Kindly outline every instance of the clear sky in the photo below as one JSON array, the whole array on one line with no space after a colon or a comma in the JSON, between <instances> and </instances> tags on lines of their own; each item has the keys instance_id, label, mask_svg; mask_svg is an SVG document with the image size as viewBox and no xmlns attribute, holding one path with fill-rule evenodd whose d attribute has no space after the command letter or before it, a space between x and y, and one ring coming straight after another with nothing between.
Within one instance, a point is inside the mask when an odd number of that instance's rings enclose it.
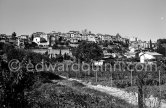
<instances>
[{"instance_id":1,"label":"clear sky","mask_svg":"<svg viewBox=\"0 0 166 108\"><path fill-rule=\"evenodd\" d=\"M0 0L0 33L10 34L15 31L18 35L25 34L31 34L34 32L45 32L47 33L52 31L56 31L67 32L70 30L78 30L80 31L84 29L88 29L94 33L99 33L115 35L116 33L120 33L123 36L133 37L134 36L139 38L143 40L148 40L150 39L155 40L158 38L166 38L166 0Z\"/></svg>"}]
</instances>

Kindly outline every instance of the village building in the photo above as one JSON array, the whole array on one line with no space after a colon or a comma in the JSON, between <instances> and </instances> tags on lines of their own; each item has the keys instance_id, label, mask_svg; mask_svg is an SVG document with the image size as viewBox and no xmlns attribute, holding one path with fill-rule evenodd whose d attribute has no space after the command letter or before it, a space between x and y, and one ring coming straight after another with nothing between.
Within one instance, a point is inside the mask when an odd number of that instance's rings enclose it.
<instances>
[{"instance_id":1,"label":"village building","mask_svg":"<svg viewBox=\"0 0 166 108\"><path fill-rule=\"evenodd\" d=\"M143 63L148 63L146 62L151 63L157 61L158 58L159 60L162 56L163 55L156 52L141 52L140 54L139 52L140 62Z\"/></svg>"}]
</instances>

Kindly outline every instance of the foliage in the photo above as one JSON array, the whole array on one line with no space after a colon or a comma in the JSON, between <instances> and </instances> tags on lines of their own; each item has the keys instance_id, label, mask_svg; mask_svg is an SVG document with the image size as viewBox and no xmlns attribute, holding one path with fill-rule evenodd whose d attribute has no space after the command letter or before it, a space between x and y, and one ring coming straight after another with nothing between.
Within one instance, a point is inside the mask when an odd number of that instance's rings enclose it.
<instances>
[{"instance_id":1,"label":"foliage","mask_svg":"<svg viewBox=\"0 0 166 108\"><path fill-rule=\"evenodd\" d=\"M70 60L71 58L71 56L66 53L64 55L64 60Z\"/></svg>"},{"instance_id":2,"label":"foliage","mask_svg":"<svg viewBox=\"0 0 166 108\"><path fill-rule=\"evenodd\" d=\"M61 42L63 39L63 37L59 37L58 41Z\"/></svg>"},{"instance_id":3,"label":"foliage","mask_svg":"<svg viewBox=\"0 0 166 108\"><path fill-rule=\"evenodd\" d=\"M150 50L153 51L152 42L150 39Z\"/></svg>"},{"instance_id":4,"label":"foliage","mask_svg":"<svg viewBox=\"0 0 166 108\"><path fill-rule=\"evenodd\" d=\"M12 39L16 39L16 33L14 31L12 34Z\"/></svg>"},{"instance_id":5,"label":"foliage","mask_svg":"<svg viewBox=\"0 0 166 108\"><path fill-rule=\"evenodd\" d=\"M30 39L32 42L34 38L34 34L32 34L30 38Z\"/></svg>"},{"instance_id":6,"label":"foliage","mask_svg":"<svg viewBox=\"0 0 166 108\"><path fill-rule=\"evenodd\" d=\"M4 51L2 52L9 53L10 51L10 50L14 49L14 46L10 44L5 44L3 42L1 48L3 49L0 49Z\"/></svg>"},{"instance_id":7,"label":"foliage","mask_svg":"<svg viewBox=\"0 0 166 108\"><path fill-rule=\"evenodd\" d=\"M166 43L166 39L158 39L157 42L157 44L162 44Z\"/></svg>"},{"instance_id":8,"label":"foliage","mask_svg":"<svg viewBox=\"0 0 166 108\"><path fill-rule=\"evenodd\" d=\"M108 47L109 43L107 40L104 42L103 43L103 47Z\"/></svg>"},{"instance_id":9,"label":"foliage","mask_svg":"<svg viewBox=\"0 0 166 108\"><path fill-rule=\"evenodd\" d=\"M58 44L56 43L51 47L54 49L58 49Z\"/></svg>"},{"instance_id":10,"label":"foliage","mask_svg":"<svg viewBox=\"0 0 166 108\"><path fill-rule=\"evenodd\" d=\"M69 47L69 41L61 42L63 41L55 40L55 44L51 47L54 49L65 49Z\"/></svg>"},{"instance_id":11,"label":"foliage","mask_svg":"<svg viewBox=\"0 0 166 108\"><path fill-rule=\"evenodd\" d=\"M21 107L25 107L24 105L28 104L27 103L25 99L24 94L25 90L32 86L35 79L34 76L34 74L32 73L27 72L24 66L19 70L15 72L14 71L10 71L8 67L8 63L4 61L1 61L2 67L3 65L0 75L0 82L1 88L3 91L1 99L0 105L2 108L5 107L9 107L7 108L14 107L12 108ZM25 64L26 62L26 60L23 60L22 63ZM18 56L17 54L16 56ZM8 59L10 59L9 57Z\"/></svg>"},{"instance_id":12,"label":"foliage","mask_svg":"<svg viewBox=\"0 0 166 108\"><path fill-rule=\"evenodd\" d=\"M38 44L34 42L30 42L32 43L24 43L25 47L25 49L35 48L38 47Z\"/></svg>"},{"instance_id":13,"label":"foliage","mask_svg":"<svg viewBox=\"0 0 166 108\"><path fill-rule=\"evenodd\" d=\"M157 42L157 52L164 55L165 57L166 53L166 48L162 46L164 45L162 44L166 44L166 39L158 39Z\"/></svg>"},{"instance_id":14,"label":"foliage","mask_svg":"<svg viewBox=\"0 0 166 108\"><path fill-rule=\"evenodd\" d=\"M26 68L26 67L30 60L32 64L36 65L36 64L41 62L44 58L45 61L49 61L49 59L43 55L31 52L20 49L15 49L12 45L8 44L2 44L2 50L4 54L3 56L6 55L6 58L2 58L1 62L0 82L1 97L0 106L1 108L5 107L12 108L18 108L26 107L27 103L25 96L26 91L29 90L34 83L37 79L36 77L35 71L31 72L28 72ZM21 65L20 69L16 71L13 71L8 68L8 62L13 59L16 59L20 61ZM6 59L8 60L5 60Z\"/></svg>"},{"instance_id":15,"label":"foliage","mask_svg":"<svg viewBox=\"0 0 166 108\"><path fill-rule=\"evenodd\" d=\"M76 52L73 52L73 55L77 58L75 59L82 61L80 62L84 61L87 62L91 62L91 60L100 60L103 56L103 51L102 50L96 43L83 41L83 42L80 43L76 49L77 50L72 50Z\"/></svg>"},{"instance_id":16,"label":"foliage","mask_svg":"<svg viewBox=\"0 0 166 108\"><path fill-rule=\"evenodd\" d=\"M47 42L45 38L40 37L40 42L43 43Z\"/></svg>"}]
</instances>

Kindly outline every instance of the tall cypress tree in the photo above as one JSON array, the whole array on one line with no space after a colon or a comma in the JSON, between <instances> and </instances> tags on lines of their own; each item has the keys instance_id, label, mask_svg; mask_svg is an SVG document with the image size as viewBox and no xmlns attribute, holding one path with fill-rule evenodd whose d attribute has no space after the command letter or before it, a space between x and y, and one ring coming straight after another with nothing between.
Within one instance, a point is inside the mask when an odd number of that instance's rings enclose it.
<instances>
[{"instance_id":1,"label":"tall cypress tree","mask_svg":"<svg viewBox=\"0 0 166 108\"><path fill-rule=\"evenodd\" d=\"M150 51L153 51L152 44L151 38L150 40Z\"/></svg>"},{"instance_id":2,"label":"tall cypress tree","mask_svg":"<svg viewBox=\"0 0 166 108\"><path fill-rule=\"evenodd\" d=\"M51 47L51 41L52 35L50 35L49 38L49 47Z\"/></svg>"},{"instance_id":3,"label":"tall cypress tree","mask_svg":"<svg viewBox=\"0 0 166 108\"><path fill-rule=\"evenodd\" d=\"M31 40L32 42L34 38L34 34L32 34L31 36Z\"/></svg>"}]
</instances>

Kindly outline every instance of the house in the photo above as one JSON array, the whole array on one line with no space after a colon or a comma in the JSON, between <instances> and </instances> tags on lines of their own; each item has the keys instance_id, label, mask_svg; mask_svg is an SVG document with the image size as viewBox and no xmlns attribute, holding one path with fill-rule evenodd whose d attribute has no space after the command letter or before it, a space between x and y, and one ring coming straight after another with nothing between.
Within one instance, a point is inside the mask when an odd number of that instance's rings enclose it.
<instances>
[{"instance_id":1,"label":"house","mask_svg":"<svg viewBox=\"0 0 166 108\"><path fill-rule=\"evenodd\" d=\"M27 39L27 41L29 36L27 35L21 35L16 37L19 39L25 39L23 40Z\"/></svg>"},{"instance_id":2,"label":"house","mask_svg":"<svg viewBox=\"0 0 166 108\"><path fill-rule=\"evenodd\" d=\"M33 39L33 43L34 42L38 44L40 43L40 37L34 37Z\"/></svg>"},{"instance_id":3,"label":"house","mask_svg":"<svg viewBox=\"0 0 166 108\"><path fill-rule=\"evenodd\" d=\"M136 42L137 41L137 37L132 37L128 40L130 40L130 42Z\"/></svg>"},{"instance_id":4,"label":"house","mask_svg":"<svg viewBox=\"0 0 166 108\"><path fill-rule=\"evenodd\" d=\"M88 36L87 40L90 42L95 42L96 44L95 34L88 34Z\"/></svg>"},{"instance_id":5,"label":"house","mask_svg":"<svg viewBox=\"0 0 166 108\"><path fill-rule=\"evenodd\" d=\"M52 46L54 45L56 40L58 40L58 38L52 33L48 33L50 34L47 34L49 39L44 41L49 41L51 47ZM45 38L44 37L44 39L45 39Z\"/></svg>"},{"instance_id":6,"label":"house","mask_svg":"<svg viewBox=\"0 0 166 108\"><path fill-rule=\"evenodd\" d=\"M104 35L100 35L101 40L104 41L112 41L113 40L113 36L109 35L110 34L106 34Z\"/></svg>"},{"instance_id":7,"label":"house","mask_svg":"<svg viewBox=\"0 0 166 108\"><path fill-rule=\"evenodd\" d=\"M12 44L17 45L17 40L19 39L9 39L9 41L8 42Z\"/></svg>"},{"instance_id":8,"label":"house","mask_svg":"<svg viewBox=\"0 0 166 108\"><path fill-rule=\"evenodd\" d=\"M55 31L52 32L47 34L48 38L49 37L51 36L52 40L51 38L52 41L59 40L60 36L61 36L61 32L53 32Z\"/></svg>"},{"instance_id":9,"label":"house","mask_svg":"<svg viewBox=\"0 0 166 108\"><path fill-rule=\"evenodd\" d=\"M49 46L49 41L41 41L46 38L38 37L34 37L33 42L37 43L38 45L38 46L46 48Z\"/></svg>"},{"instance_id":10,"label":"house","mask_svg":"<svg viewBox=\"0 0 166 108\"><path fill-rule=\"evenodd\" d=\"M43 33L39 36L42 38L44 38L47 42L49 39L49 38L47 34L45 33Z\"/></svg>"},{"instance_id":11,"label":"house","mask_svg":"<svg viewBox=\"0 0 166 108\"><path fill-rule=\"evenodd\" d=\"M102 66L104 61L105 60L98 60L100 61L95 61L93 62L95 66Z\"/></svg>"},{"instance_id":12,"label":"house","mask_svg":"<svg viewBox=\"0 0 166 108\"><path fill-rule=\"evenodd\" d=\"M0 39L3 38L7 38L7 35L5 34L0 34Z\"/></svg>"},{"instance_id":13,"label":"house","mask_svg":"<svg viewBox=\"0 0 166 108\"><path fill-rule=\"evenodd\" d=\"M81 33L80 35L79 31L70 31L66 34L68 34L70 39L69 41L72 43L76 43L83 38L81 38Z\"/></svg>"},{"instance_id":14,"label":"house","mask_svg":"<svg viewBox=\"0 0 166 108\"><path fill-rule=\"evenodd\" d=\"M1 42L5 43L6 41L6 39L2 38L1 37L0 42Z\"/></svg>"},{"instance_id":15,"label":"house","mask_svg":"<svg viewBox=\"0 0 166 108\"><path fill-rule=\"evenodd\" d=\"M74 38L71 38L69 41L72 43L78 43L78 39Z\"/></svg>"},{"instance_id":16,"label":"house","mask_svg":"<svg viewBox=\"0 0 166 108\"><path fill-rule=\"evenodd\" d=\"M162 57L162 54L160 54L156 52L142 52L140 53L139 54L141 64L142 63L149 62L149 63L153 62Z\"/></svg>"},{"instance_id":17,"label":"house","mask_svg":"<svg viewBox=\"0 0 166 108\"><path fill-rule=\"evenodd\" d=\"M129 53L125 53L124 56L127 58L135 58L136 53L134 52L127 52Z\"/></svg>"},{"instance_id":18,"label":"house","mask_svg":"<svg viewBox=\"0 0 166 108\"><path fill-rule=\"evenodd\" d=\"M139 46L129 46L129 50L132 54L133 53L140 48L137 47Z\"/></svg>"},{"instance_id":19,"label":"house","mask_svg":"<svg viewBox=\"0 0 166 108\"><path fill-rule=\"evenodd\" d=\"M47 35L50 35L43 32L37 32L35 33L31 34L35 37L33 38L38 37L44 38L47 42L49 40L49 36Z\"/></svg>"},{"instance_id":20,"label":"house","mask_svg":"<svg viewBox=\"0 0 166 108\"><path fill-rule=\"evenodd\" d=\"M142 48L143 49L144 49L149 47L149 45L146 41L142 41L140 44L140 45Z\"/></svg>"},{"instance_id":21,"label":"house","mask_svg":"<svg viewBox=\"0 0 166 108\"><path fill-rule=\"evenodd\" d=\"M39 45L39 47L44 48L48 48L49 46L49 42L48 41L46 42L41 42L37 45Z\"/></svg>"},{"instance_id":22,"label":"house","mask_svg":"<svg viewBox=\"0 0 166 108\"><path fill-rule=\"evenodd\" d=\"M136 49L133 47L129 47L129 51L133 53L133 51L134 53Z\"/></svg>"},{"instance_id":23,"label":"house","mask_svg":"<svg viewBox=\"0 0 166 108\"><path fill-rule=\"evenodd\" d=\"M70 47L74 47L74 48L78 47L79 44L77 43L70 43Z\"/></svg>"},{"instance_id":24,"label":"house","mask_svg":"<svg viewBox=\"0 0 166 108\"><path fill-rule=\"evenodd\" d=\"M61 33L61 35L59 36L63 37L64 40L68 40L69 36L67 33Z\"/></svg>"},{"instance_id":25,"label":"house","mask_svg":"<svg viewBox=\"0 0 166 108\"><path fill-rule=\"evenodd\" d=\"M52 47L55 43L56 37L52 36L51 35L49 42L50 40L50 44Z\"/></svg>"},{"instance_id":26,"label":"house","mask_svg":"<svg viewBox=\"0 0 166 108\"><path fill-rule=\"evenodd\" d=\"M85 34L81 36L81 40L87 41L88 40L88 36L89 35Z\"/></svg>"},{"instance_id":27,"label":"house","mask_svg":"<svg viewBox=\"0 0 166 108\"><path fill-rule=\"evenodd\" d=\"M20 48L24 48L25 47L24 40L22 39L17 39L17 46Z\"/></svg>"},{"instance_id":28,"label":"house","mask_svg":"<svg viewBox=\"0 0 166 108\"><path fill-rule=\"evenodd\" d=\"M4 42L5 44L6 40L6 34L0 34L0 42Z\"/></svg>"}]
</instances>

